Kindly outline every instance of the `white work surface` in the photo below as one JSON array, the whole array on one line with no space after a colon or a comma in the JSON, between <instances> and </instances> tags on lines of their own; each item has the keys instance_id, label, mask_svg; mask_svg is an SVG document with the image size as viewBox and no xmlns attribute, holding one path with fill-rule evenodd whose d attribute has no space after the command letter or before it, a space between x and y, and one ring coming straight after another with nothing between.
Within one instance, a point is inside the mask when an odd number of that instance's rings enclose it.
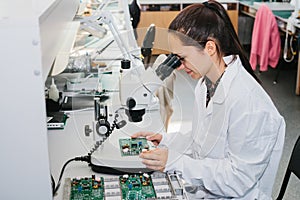
<instances>
[{"instance_id":1,"label":"white work surface","mask_svg":"<svg viewBox=\"0 0 300 200\"><path fill-rule=\"evenodd\" d=\"M207 0L139 0L139 3L142 4L182 4L199 3L204 2ZM236 3L239 1L235 0L219 0L220 3Z\"/></svg>"},{"instance_id":2,"label":"white work surface","mask_svg":"<svg viewBox=\"0 0 300 200\"><path fill-rule=\"evenodd\" d=\"M48 137L51 171L56 183L57 183L60 172L65 162L70 159L81 156L86 156L95 144L92 133L91 133L89 137L85 136L84 129L84 125L90 125L91 128L94 117L94 109L90 109L90 110L71 112L66 123L64 130L48 130ZM146 111L146 113L143 117L143 121L135 123L129 122L128 123L127 116L123 116L127 123L122 129L115 129L109 138L103 144L111 142L115 144L118 138L127 138L134 133L141 130L160 132L163 127L159 111L158 109L153 111ZM65 178L84 177L90 177L93 173L97 176L112 176L108 175L98 174L92 171L86 162L73 161L66 167L60 188L54 199L59 200L63 199L63 192L64 180ZM107 113L112 115L119 106L117 105L112 106L110 105ZM117 158L121 158L120 150L115 152L106 152L109 154L115 153ZM122 157L126 161L134 158ZM112 116L108 121L112 124ZM113 98L107 100L110 104ZM114 96L119 93L110 93ZM135 159L139 159L137 156Z\"/></svg>"}]
</instances>

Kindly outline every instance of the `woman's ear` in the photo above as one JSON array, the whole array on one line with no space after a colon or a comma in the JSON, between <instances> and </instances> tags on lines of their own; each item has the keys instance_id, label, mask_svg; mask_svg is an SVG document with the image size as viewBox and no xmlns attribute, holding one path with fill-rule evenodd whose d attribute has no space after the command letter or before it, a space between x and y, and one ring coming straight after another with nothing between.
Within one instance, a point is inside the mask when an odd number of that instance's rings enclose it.
<instances>
[{"instance_id":1,"label":"woman's ear","mask_svg":"<svg viewBox=\"0 0 300 200\"><path fill-rule=\"evenodd\" d=\"M216 51L216 45L214 41L209 40L209 42L208 40L205 46L205 48L207 52L210 56L214 55L214 54Z\"/></svg>"}]
</instances>

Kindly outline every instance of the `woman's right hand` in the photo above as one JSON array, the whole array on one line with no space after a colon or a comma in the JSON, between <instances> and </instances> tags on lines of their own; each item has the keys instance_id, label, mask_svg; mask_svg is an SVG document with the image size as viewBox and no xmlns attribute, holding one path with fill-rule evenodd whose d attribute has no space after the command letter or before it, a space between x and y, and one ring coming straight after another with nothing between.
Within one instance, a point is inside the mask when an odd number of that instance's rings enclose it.
<instances>
[{"instance_id":1,"label":"woman's right hand","mask_svg":"<svg viewBox=\"0 0 300 200\"><path fill-rule=\"evenodd\" d=\"M160 143L162 139L162 135L158 133L150 132L138 132L134 134L130 137L133 138L144 137L148 140L150 141L156 146Z\"/></svg>"}]
</instances>

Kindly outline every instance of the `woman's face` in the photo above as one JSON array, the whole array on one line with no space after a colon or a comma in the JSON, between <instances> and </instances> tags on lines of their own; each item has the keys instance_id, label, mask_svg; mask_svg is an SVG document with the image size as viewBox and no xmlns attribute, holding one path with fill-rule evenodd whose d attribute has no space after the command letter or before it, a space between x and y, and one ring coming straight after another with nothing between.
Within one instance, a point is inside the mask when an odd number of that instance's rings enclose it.
<instances>
[{"instance_id":1,"label":"woman's face","mask_svg":"<svg viewBox=\"0 0 300 200\"><path fill-rule=\"evenodd\" d=\"M182 64L176 69L181 70L183 70L194 79L198 79L207 74L212 64L210 57L204 50L200 50L200 49L194 46L184 46L180 40L176 37L172 36L169 38L169 42L172 53L176 54L181 58Z\"/></svg>"}]
</instances>

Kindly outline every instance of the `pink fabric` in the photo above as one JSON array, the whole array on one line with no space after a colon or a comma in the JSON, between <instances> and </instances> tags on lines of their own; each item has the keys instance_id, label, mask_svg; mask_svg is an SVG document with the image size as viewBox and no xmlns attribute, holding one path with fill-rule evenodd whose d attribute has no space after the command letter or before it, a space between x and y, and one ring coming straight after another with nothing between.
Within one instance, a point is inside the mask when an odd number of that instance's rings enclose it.
<instances>
[{"instance_id":1,"label":"pink fabric","mask_svg":"<svg viewBox=\"0 0 300 200\"><path fill-rule=\"evenodd\" d=\"M260 71L267 71L268 65L275 68L279 60L280 56L281 45L280 36L277 24L276 19L271 10L263 3L258 10L255 18L252 36L252 40L250 58L250 63L253 70L255 70L258 63L260 66Z\"/></svg>"}]
</instances>

